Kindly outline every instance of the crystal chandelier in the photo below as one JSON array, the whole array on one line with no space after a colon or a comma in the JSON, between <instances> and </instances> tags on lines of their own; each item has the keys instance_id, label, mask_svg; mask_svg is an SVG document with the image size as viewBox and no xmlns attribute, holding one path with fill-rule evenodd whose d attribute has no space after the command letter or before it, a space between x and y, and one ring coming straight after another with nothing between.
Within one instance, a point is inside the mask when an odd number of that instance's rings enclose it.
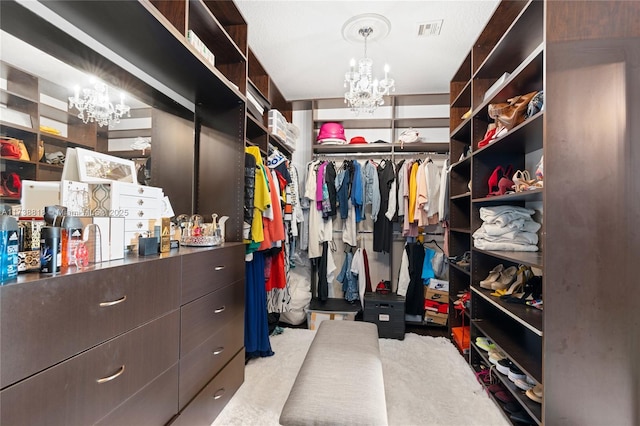
<instances>
[{"instance_id":1,"label":"crystal chandelier","mask_svg":"<svg viewBox=\"0 0 640 426\"><path fill-rule=\"evenodd\" d=\"M349 88L349 92L345 93L345 103L348 104L352 111L356 113L363 111L369 113L373 113L377 107L384 104L384 96L389 94L389 92L394 90L394 80L388 78L389 66L385 64L384 71L384 79L380 80L374 79L372 75L373 60L367 57L367 38L372 34L373 30L371 27L363 27L357 33L364 38L364 57L358 61L358 70L355 69L356 63L354 58L350 63L350 71L345 74L345 81L344 86Z\"/></svg>"},{"instance_id":2,"label":"crystal chandelier","mask_svg":"<svg viewBox=\"0 0 640 426\"><path fill-rule=\"evenodd\" d=\"M124 104L124 94L120 94L120 102L114 106L110 100L109 95L108 86L100 81L96 81L93 88L86 88L82 89L82 97L80 97L80 89L76 85L74 97L69 97L69 105L71 108L75 107L79 112L77 116L86 124L90 122L96 122L100 127L120 122L120 118L124 115L130 116L130 107Z\"/></svg>"}]
</instances>

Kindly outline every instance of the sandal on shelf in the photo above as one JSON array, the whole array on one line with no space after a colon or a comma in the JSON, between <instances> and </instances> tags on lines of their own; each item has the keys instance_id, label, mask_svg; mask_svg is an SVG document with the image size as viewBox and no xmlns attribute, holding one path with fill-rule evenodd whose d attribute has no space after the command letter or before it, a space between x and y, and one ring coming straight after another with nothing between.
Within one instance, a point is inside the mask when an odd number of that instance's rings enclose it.
<instances>
[{"instance_id":1,"label":"sandal on shelf","mask_svg":"<svg viewBox=\"0 0 640 426\"><path fill-rule=\"evenodd\" d=\"M514 183L513 188L516 192L523 192L527 190L527 188L536 180L532 180L530 175L527 170L521 171L523 170L517 170L513 175L512 179Z\"/></svg>"},{"instance_id":2,"label":"sandal on shelf","mask_svg":"<svg viewBox=\"0 0 640 426\"><path fill-rule=\"evenodd\" d=\"M491 289L496 290L502 289L506 289L509 287L516 277L517 269L515 266L510 266L502 271L499 278L495 281L491 283Z\"/></svg>"}]
</instances>

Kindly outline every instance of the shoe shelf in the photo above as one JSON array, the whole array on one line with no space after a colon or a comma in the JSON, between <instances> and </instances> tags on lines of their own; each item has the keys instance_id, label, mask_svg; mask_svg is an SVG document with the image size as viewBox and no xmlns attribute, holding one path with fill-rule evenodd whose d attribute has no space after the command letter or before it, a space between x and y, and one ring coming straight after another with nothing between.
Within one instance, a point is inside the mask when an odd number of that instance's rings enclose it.
<instances>
[{"instance_id":1,"label":"shoe shelf","mask_svg":"<svg viewBox=\"0 0 640 426\"><path fill-rule=\"evenodd\" d=\"M504 251L493 251L477 249L474 248L472 252L507 261L516 264L521 264L542 269L543 267L543 254L541 251L535 252ZM483 278L487 275L485 274L482 278ZM481 274L477 276L483 275Z\"/></svg>"},{"instance_id":2,"label":"shoe shelf","mask_svg":"<svg viewBox=\"0 0 640 426\"><path fill-rule=\"evenodd\" d=\"M537 309L525 304L515 303L509 303L497 297L489 295L493 290L484 289L475 284L473 284L470 289L476 294L516 321L526 327L535 334L542 337L543 333L543 311Z\"/></svg>"},{"instance_id":3,"label":"shoe shelf","mask_svg":"<svg viewBox=\"0 0 640 426\"><path fill-rule=\"evenodd\" d=\"M454 263L449 263L449 266L455 269L456 270L461 272L469 276L470 276L470 271L469 271L462 267Z\"/></svg>"},{"instance_id":4,"label":"shoe shelf","mask_svg":"<svg viewBox=\"0 0 640 426\"><path fill-rule=\"evenodd\" d=\"M494 315L493 318L488 318L477 319L476 306L482 303L482 301L475 300L472 296L472 317L476 317L471 319L472 331L471 335L474 336L473 328L477 328L483 335L491 339L496 345L500 349L523 371L538 382L542 382L542 365L541 367L542 340L539 336L531 332L519 322L510 321L506 320L506 315Z\"/></svg>"},{"instance_id":5,"label":"shoe shelf","mask_svg":"<svg viewBox=\"0 0 640 426\"><path fill-rule=\"evenodd\" d=\"M510 393L518 403L538 425L542 424L541 420L542 416L541 404L537 403L526 396L525 392L517 387L507 376L501 373L494 367L491 372L492 377L496 377ZM477 346L474 341L469 342L474 355L480 358L485 365L492 366L488 358L487 353ZM503 407L503 403L496 398L493 394L489 392L490 395L496 404L502 408L510 422L514 422L509 417L509 413L506 412Z\"/></svg>"},{"instance_id":6,"label":"shoe shelf","mask_svg":"<svg viewBox=\"0 0 640 426\"><path fill-rule=\"evenodd\" d=\"M524 202L543 201L543 188L533 190L529 190L524 192L518 192L497 196L475 198L471 201L476 205L487 206L493 205L512 204L520 201Z\"/></svg>"},{"instance_id":7,"label":"shoe shelf","mask_svg":"<svg viewBox=\"0 0 640 426\"><path fill-rule=\"evenodd\" d=\"M542 149L543 133L543 121L544 111L541 111L526 120L522 123L515 127L504 136L481 148L474 150L473 155L475 159L491 156L507 154L516 155L520 155L533 152Z\"/></svg>"}]
</instances>

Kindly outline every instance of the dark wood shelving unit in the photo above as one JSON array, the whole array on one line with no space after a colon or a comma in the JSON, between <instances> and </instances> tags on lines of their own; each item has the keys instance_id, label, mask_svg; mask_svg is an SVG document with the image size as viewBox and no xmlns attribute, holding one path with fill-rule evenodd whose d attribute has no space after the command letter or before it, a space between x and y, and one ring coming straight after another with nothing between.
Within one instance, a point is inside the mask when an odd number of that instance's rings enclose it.
<instances>
[{"instance_id":1,"label":"dark wood shelving unit","mask_svg":"<svg viewBox=\"0 0 640 426\"><path fill-rule=\"evenodd\" d=\"M543 31L544 27L543 1L503 1L498 6L470 52L451 81L450 159L453 164L450 175L450 255L458 255L471 250L471 272L466 273L452 265L455 273L450 274L450 300L460 289L469 289L471 293L471 336L475 338L480 335L488 337L517 365L542 384L542 347L544 323L544 312L523 304L512 304L491 295L491 290L481 289L478 284L496 264L506 262L505 266L525 264L544 272L543 252L486 251L473 247L472 235L482 224L479 211L483 207L510 205L542 210L545 188L522 192L488 197L487 180L497 166L512 166L514 170L529 170L543 152L545 135L544 128L545 112L540 112L512 129L504 136L479 149L476 144L484 138L488 125L494 120L488 116L489 103L505 102L510 97L543 89L544 57ZM514 385L506 379L509 390L539 425L542 421L542 409L518 393ZM472 365L479 360L489 366L487 357L481 353L472 341L468 360ZM511 73L485 100L485 92L499 80L505 72ZM469 118L462 119L462 115L471 109ZM459 160L470 149L472 155ZM545 245L542 236L538 246ZM534 220L542 219L534 215Z\"/></svg>"}]
</instances>

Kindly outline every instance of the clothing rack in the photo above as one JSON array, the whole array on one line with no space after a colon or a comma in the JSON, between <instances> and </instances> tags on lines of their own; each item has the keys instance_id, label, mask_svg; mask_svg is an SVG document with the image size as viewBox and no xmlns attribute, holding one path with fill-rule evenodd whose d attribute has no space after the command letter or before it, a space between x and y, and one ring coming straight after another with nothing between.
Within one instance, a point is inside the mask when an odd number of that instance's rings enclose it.
<instances>
[{"instance_id":1,"label":"clothing rack","mask_svg":"<svg viewBox=\"0 0 640 426\"><path fill-rule=\"evenodd\" d=\"M383 158L390 158L393 154L390 152L345 152L341 153L315 153L314 156L315 159L330 158L338 157L343 158L364 157Z\"/></svg>"},{"instance_id":2,"label":"clothing rack","mask_svg":"<svg viewBox=\"0 0 640 426\"><path fill-rule=\"evenodd\" d=\"M421 157L423 156L434 157L438 159L444 159L448 158L448 154L437 152L419 152L401 151L399 152L342 152L320 153L314 153L313 155L314 159L331 158L339 157L342 158L358 158L362 157L377 158L389 158L399 156Z\"/></svg>"}]
</instances>

